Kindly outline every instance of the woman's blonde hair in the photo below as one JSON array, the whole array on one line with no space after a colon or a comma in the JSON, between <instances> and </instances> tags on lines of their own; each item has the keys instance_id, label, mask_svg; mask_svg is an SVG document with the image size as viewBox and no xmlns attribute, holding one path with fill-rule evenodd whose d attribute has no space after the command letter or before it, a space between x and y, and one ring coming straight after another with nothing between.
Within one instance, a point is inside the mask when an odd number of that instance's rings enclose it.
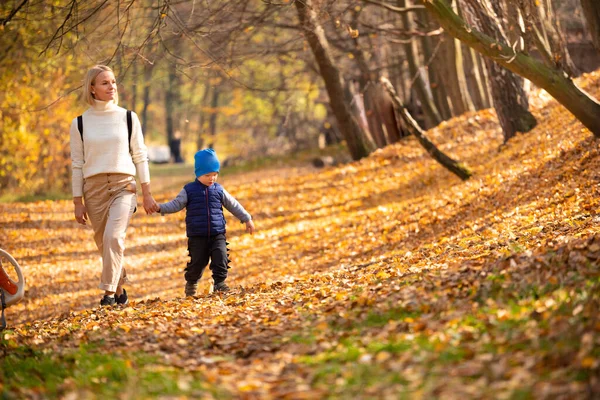
<instances>
[{"instance_id":1,"label":"woman's blonde hair","mask_svg":"<svg viewBox=\"0 0 600 400\"><path fill-rule=\"evenodd\" d=\"M103 65L96 65L89 69L85 77L83 88L83 101L87 104L92 106L95 104L94 101L95 99L92 93L92 87L95 83L95 80L100 73L108 71L114 73L110 67ZM118 105L118 90L115 94L114 103Z\"/></svg>"}]
</instances>

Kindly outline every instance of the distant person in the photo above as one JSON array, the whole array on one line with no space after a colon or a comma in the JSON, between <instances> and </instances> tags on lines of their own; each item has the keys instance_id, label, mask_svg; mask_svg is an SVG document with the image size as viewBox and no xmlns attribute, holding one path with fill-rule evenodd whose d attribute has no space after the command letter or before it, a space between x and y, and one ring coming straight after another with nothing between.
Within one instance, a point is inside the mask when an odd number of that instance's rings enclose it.
<instances>
[{"instance_id":1,"label":"distant person","mask_svg":"<svg viewBox=\"0 0 600 400\"><path fill-rule=\"evenodd\" d=\"M186 207L186 232L188 239L188 250L190 259L185 270L185 296L196 296L198 283L210 259L210 267L214 281L213 292L226 292L230 290L225 281L228 274L228 253L226 238L226 223L223 211L223 206L242 222L246 224L246 231L253 235L255 228L251 216L237 200L216 182L220 168L220 163L214 149L205 149L195 153L195 172L196 180L185 185L173 201L158 205L161 215L178 212Z\"/></svg>"},{"instance_id":2,"label":"distant person","mask_svg":"<svg viewBox=\"0 0 600 400\"><path fill-rule=\"evenodd\" d=\"M70 129L70 138L72 169L72 188L75 218L79 224L86 225L88 218L94 231L94 239L102 259L102 271L99 288L105 291L100 303L102 306L128 303L128 295L122 284L128 281L126 271L123 265L125 245L126 229L137 205L135 176L136 171L142 187L144 209L148 215L159 210L158 206L151 194L147 151L139 120L136 114L118 106L118 94L116 80L113 72L108 66L96 65L87 72L83 86L83 99L90 107L81 116L74 119Z\"/></svg>"},{"instance_id":3,"label":"distant person","mask_svg":"<svg viewBox=\"0 0 600 400\"><path fill-rule=\"evenodd\" d=\"M173 154L173 159L174 163L183 163L184 159L182 158L181 149L181 133L178 129L176 132L175 130L174 136L170 143L170 148Z\"/></svg>"}]
</instances>

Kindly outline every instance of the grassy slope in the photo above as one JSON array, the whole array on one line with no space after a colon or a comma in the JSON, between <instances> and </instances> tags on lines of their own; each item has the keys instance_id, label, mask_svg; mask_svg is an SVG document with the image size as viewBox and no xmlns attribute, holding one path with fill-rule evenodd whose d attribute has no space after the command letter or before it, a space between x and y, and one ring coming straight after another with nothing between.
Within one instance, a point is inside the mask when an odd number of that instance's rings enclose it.
<instances>
[{"instance_id":1,"label":"grassy slope","mask_svg":"<svg viewBox=\"0 0 600 400\"><path fill-rule=\"evenodd\" d=\"M304 168L278 168L221 177L224 184L254 216L259 232L253 236L243 234L242 226L229 217L232 264L230 283L237 289L226 298L207 294L208 278L203 278L203 294L194 299L182 299L182 270L186 260L183 215L159 216L136 215L129 232L127 258L133 281L129 289L135 301L128 309L96 309L98 265L90 233L73 223L69 202L0 205L0 243L22 263L28 278L27 300L7 310L14 329L3 335L0 381L6 395L34 397L40 391L50 397L72 393L80 397L124 393L121 398L166 395L249 398L313 398L327 396L343 398L591 398L599 393L600 341L600 238L598 234L598 144L566 110L540 96L532 100L539 126L501 148L501 136L493 112L484 111L454 119L427 133L446 152L470 166L476 176L463 183L431 160L413 139L388 147L359 162L317 172ZM581 85L598 97L600 73L582 78ZM173 197L179 186L157 195L161 201Z\"/></svg>"}]
</instances>

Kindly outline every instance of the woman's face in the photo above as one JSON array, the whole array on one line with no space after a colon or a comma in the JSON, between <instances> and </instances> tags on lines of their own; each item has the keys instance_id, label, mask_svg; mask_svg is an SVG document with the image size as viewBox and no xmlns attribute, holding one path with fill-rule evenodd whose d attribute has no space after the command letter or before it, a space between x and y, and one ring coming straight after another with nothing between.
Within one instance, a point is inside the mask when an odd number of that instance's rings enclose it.
<instances>
[{"instance_id":1,"label":"woman's face","mask_svg":"<svg viewBox=\"0 0 600 400\"><path fill-rule=\"evenodd\" d=\"M117 92L117 87L116 80L112 71L104 71L99 74L94 81L92 85L92 93L97 100L106 101L114 100Z\"/></svg>"}]
</instances>

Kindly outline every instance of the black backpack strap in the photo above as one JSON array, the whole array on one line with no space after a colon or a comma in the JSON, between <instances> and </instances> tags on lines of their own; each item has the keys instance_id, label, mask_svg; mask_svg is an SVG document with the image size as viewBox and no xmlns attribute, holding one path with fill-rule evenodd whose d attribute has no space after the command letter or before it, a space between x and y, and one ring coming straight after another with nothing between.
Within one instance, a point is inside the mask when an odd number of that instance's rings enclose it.
<instances>
[{"instance_id":1,"label":"black backpack strap","mask_svg":"<svg viewBox=\"0 0 600 400\"><path fill-rule=\"evenodd\" d=\"M80 115L77 117L77 121L78 129L79 130L82 142L83 142L83 120L82 115Z\"/></svg>"},{"instance_id":2,"label":"black backpack strap","mask_svg":"<svg viewBox=\"0 0 600 400\"><path fill-rule=\"evenodd\" d=\"M126 114L127 118L128 136L128 141L131 152L131 143L130 145L132 134L132 112L133 111L127 110ZM81 115L77 117L77 121L78 129L79 130L82 142L83 142L83 120L82 115Z\"/></svg>"},{"instance_id":3,"label":"black backpack strap","mask_svg":"<svg viewBox=\"0 0 600 400\"><path fill-rule=\"evenodd\" d=\"M132 128L132 111L128 110L127 111L127 118L128 136L128 141L130 149L131 152L131 146Z\"/></svg>"}]
</instances>

